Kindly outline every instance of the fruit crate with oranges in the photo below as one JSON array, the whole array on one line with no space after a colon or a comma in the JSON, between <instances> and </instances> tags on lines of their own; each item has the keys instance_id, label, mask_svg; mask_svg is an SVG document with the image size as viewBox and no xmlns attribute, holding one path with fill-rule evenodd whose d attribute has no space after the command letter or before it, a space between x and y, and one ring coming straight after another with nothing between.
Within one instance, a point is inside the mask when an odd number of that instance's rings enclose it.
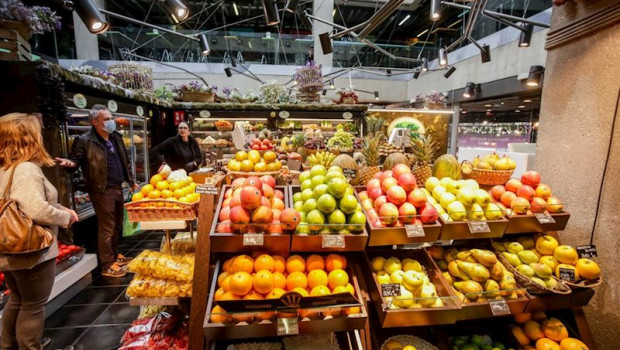
<instances>
[{"instance_id":1,"label":"fruit crate with oranges","mask_svg":"<svg viewBox=\"0 0 620 350\"><path fill-rule=\"evenodd\" d=\"M286 258L276 255L261 254L254 259L246 255L234 256L225 261L221 260L216 261L215 276L211 285L204 328L205 335L212 339L233 339L274 337L282 334L281 324L287 322L293 327L297 326L299 335L329 332L347 331L364 328L368 316L363 301L357 278L348 265L346 257L334 254L325 256L317 255L302 256L292 255Z\"/></svg>"},{"instance_id":2,"label":"fruit crate with oranges","mask_svg":"<svg viewBox=\"0 0 620 350\"><path fill-rule=\"evenodd\" d=\"M230 159L226 167L228 175L234 178L252 176L258 176L267 175L276 176L282 168L282 163L277 158L277 154L271 150L265 150L261 151L257 150L252 150L248 151L240 151L236 152L234 158Z\"/></svg>"}]
</instances>

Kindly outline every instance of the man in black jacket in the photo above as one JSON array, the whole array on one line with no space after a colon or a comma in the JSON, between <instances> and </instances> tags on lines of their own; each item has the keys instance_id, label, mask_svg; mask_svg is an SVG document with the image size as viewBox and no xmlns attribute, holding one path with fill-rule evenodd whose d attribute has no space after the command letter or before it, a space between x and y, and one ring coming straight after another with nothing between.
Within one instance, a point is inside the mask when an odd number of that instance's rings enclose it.
<instances>
[{"instance_id":1,"label":"man in black jacket","mask_svg":"<svg viewBox=\"0 0 620 350\"><path fill-rule=\"evenodd\" d=\"M102 105L94 105L89 114L92 125L91 130L75 139L69 159L56 158L60 165L69 169L77 170L78 165L82 168L87 188L98 221L98 255L102 270L102 275L110 277L123 277L126 273L121 267L130 261L118 252L118 239L122 233L123 221L123 206L124 202L122 186L123 182L127 182L134 190L138 188L129 164L129 159L121 135L117 132L114 118L108 109Z\"/></svg>"}]
</instances>

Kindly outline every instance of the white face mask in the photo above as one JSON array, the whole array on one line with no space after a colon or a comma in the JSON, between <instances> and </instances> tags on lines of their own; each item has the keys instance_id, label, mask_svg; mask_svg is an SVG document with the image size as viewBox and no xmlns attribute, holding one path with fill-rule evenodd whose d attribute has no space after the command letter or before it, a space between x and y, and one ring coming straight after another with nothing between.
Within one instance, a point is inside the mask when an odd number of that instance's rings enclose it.
<instances>
[{"instance_id":1,"label":"white face mask","mask_svg":"<svg viewBox=\"0 0 620 350\"><path fill-rule=\"evenodd\" d=\"M114 120L106 120L105 122L104 120L103 130L108 133L111 133L115 131L116 129L116 124Z\"/></svg>"}]
</instances>

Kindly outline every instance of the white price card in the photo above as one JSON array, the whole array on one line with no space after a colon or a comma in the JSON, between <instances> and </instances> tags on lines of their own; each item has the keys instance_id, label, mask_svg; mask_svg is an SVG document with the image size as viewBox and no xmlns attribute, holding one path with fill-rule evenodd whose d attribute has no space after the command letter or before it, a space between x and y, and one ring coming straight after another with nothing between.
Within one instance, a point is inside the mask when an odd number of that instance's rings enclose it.
<instances>
[{"instance_id":1,"label":"white price card","mask_svg":"<svg viewBox=\"0 0 620 350\"><path fill-rule=\"evenodd\" d=\"M535 216L539 223L542 224L552 224L556 223L555 219L549 214L547 213L536 213Z\"/></svg>"},{"instance_id":2,"label":"white price card","mask_svg":"<svg viewBox=\"0 0 620 350\"><path fill-rule=\"evenodd\" d=\"M195 192L201 194L216 195L218 194L218 190L217 187L211 186L196 186Z\"/></svg>"},{"instance_id":3,"label":"white price card","mask_svg":"<svg viewBox=\"0 0 620 350\"><path fill-rule=\"evenodd\" d=\"M280 336L291 335L295 335L299 334L298 319L296 318L277 318L277 335Z\"/></svg>"},{"instance_id":4,"label":"white price card","mask_svg":"<svg viewBox=\"0 0 620 350\"><path fill-rule=\"evenodd\" d=\"M505 300L490 300L489 303L492 313L494 316L511 314L511 312L507 303Z\"/></svg>"},{"instance_id":5,"label":"white price card","mask_svg":"<svg viewBox=\"0 0 620 350\"><path fill-rule=\"evenodd\" d=\"M424 227L420 224L416 224L414 225L405 225L405 230L408 238L416 238L425 237Z\"/></svg>"},{"instance_id":6,"label":"white price card","mask_svg":"<svg viewBox=\"0 0 620 350\"><path fill-rule=\"evenodd\" d=\"M243 235L243 245L246 246L263 246L264 244L264 234L262 233L247 233Z\"/></svg>"},{"instance_id":7,"label":"white price card","mask_svg":"<svg viewBox=\"0 0 620 350\"><path fill-rule=\"evenodd\" d=\"M322 238L322 248L345 248L345 237L340 235L323 235Z\"/></svg>"},{"instance_id":8,"label":"white price card","mask_svg":"<svg viewBox=\"0 0 620 350\"><path fill-rule=\"evenodd\" d=\"M391 297L400 296L401 294L401 285L398 283L390 283L388 284L381 284L381 293L383 297Z\"/></svg>"},{"instance_id":9,"label":"white price card","mask_svg":"<svg viewBox=\"0 0 620 350\"><path fill-rule=\"evenodd\" d=\"M487 222L485 221L469 221L467 222L470 232L473 233L487 233L491 232L490 228Z\"/></svg>"}]
</instances>

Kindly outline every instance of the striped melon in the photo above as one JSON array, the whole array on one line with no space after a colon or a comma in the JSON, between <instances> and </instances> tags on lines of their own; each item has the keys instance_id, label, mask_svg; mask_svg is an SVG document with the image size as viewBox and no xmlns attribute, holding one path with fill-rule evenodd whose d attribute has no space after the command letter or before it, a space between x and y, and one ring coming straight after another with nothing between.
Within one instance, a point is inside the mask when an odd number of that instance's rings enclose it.
<instances>
[{"instance_id":1,"label":"striped melon","mask_svg":"<svg viewBox=\"0 0 620 350\"><path fill-rule=\"evenodd\" d=\"M439 179L446 177L449 177L457 180L461 178L461 171L460 166L457 159L452 155L448 154L444 154L435 160L432 171L433 176Z\"/></svg>"}]
</instances>

